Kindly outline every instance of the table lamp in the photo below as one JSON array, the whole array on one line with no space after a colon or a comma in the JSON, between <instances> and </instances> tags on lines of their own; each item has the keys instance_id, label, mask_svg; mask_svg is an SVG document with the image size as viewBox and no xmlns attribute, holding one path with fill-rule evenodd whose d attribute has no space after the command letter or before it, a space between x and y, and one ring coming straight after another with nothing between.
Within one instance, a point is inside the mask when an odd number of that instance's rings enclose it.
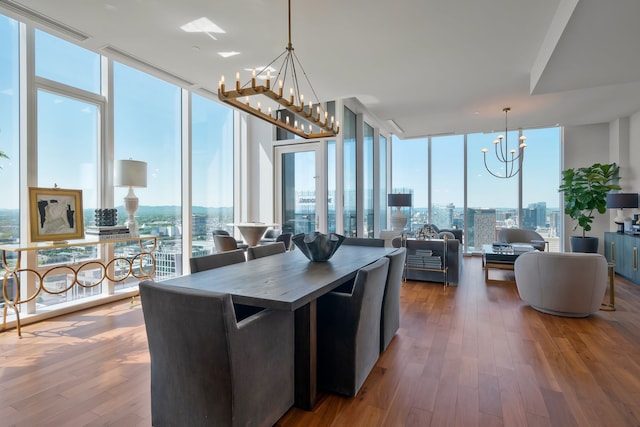
<instances>
[{"instance_id":1,"label":"table lamp","mask_svg":"<svg viewBox=\"0 0 640 427\"><path fill-rule=\"evenodd\" d=\"M618 226L618 233L624 233L624 225L625 221L631 221L631 218L624 216L623 208L638 208L638 193L608 193L606 199L606 208L618 208L618 214L614 220L614 221Z\"/></svg>"},{"instance_id":2,"label":"table lamp","mask_svg":"<svg viewBox=\"0 0 640 427\"><path fill-rule=\"evenodd\" d=\"M407 222L407 218L405 214L399 209L402 207L407 207L411 206L411 194L388 194L388 207L396 207L396 209L391 216L391 220L392 230L403 230L405 227Z\"/></svg>"},{"instance_id":3,"label":"table lamp","mask_svg":"<svg viewBox=\"0 0 640 427\"><path fill-rule=\"evenodd\" d=\"M133 190L134 187L139 188L145 188L147 185L147 163L142 161L130 160L119 160L115 162L114 169L114 186L119 187L129 187L128 193L124 199L125 208L128 214L128 218L125 223L132 237L139 237L138 225L134 217L135 213L138 209L139 201Z\"/></svg>"}]
</instances>

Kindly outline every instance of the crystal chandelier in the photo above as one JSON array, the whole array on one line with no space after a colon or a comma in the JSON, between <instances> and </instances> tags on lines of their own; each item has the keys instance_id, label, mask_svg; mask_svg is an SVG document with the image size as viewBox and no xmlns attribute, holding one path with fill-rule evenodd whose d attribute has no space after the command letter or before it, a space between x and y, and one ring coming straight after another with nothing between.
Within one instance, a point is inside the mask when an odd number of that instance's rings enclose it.
<instances>
[{"instance_id":1,"label":"crystal chandelier","mask_svg":"<svg viewBox=\"0 0 640 427\"><path fill-rule=\"evenodd\" d=\"M504 174L498 174L491 171L487 164L486 154L489 150L486 147L481 150L483 154L485 167L488 172L495 177L500 178L510 178L516 175L520 172L520 168L524 159L524 150L527 145L525 136L520 136L519 141L520 143L517 157L515 149L509 149L507 117L510 107L502 108L505 113L505 135L499 135L497 139L493 141L496 156L499 162L503 164L504 170Z\"/></svg>"},{"instance_id":2,"label":"crystal chandelier","mask_svg":"<svg viewBox=\"0 0 640 427\"><path fill-rule=\"evenodd\" d=\"M339 122L335 121L333 116L329 118L326 110L320 102L301 64L294 51L291 40L291 0L288 0L288 44L284 51L266 66L258 70L253 69L251 79L241 86L240 73L236 73L235 90L226 90L224 75L219 82L218 96L221 101L305 139L314 138L335 137L339 132ZM298 82L298 70L304 75L308 87L315 102L310 102L306 104ZM275 79L279 84L276 92L271 86L271 71L277 71L271 66L280 60L280 67L276 74ZM289 97L285 99L282 88L288 85L287 78L290 78ZM258 78L265 79L265 85L259 85L255 83ZM257 99L264 100L265 104L260 101L250 104ZM284 108L288 112L283 112L280 107ZM273 104L275 111L271 106L267 104Z\"/></svg>"}]
</instances>

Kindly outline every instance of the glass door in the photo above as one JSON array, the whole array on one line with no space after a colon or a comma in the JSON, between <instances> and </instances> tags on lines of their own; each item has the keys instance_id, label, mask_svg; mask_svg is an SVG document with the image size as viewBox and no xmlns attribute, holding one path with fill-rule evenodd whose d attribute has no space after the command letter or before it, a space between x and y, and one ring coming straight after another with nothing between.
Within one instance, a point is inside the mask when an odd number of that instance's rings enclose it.
<instances>
[{"instance_id":1,"label":"glass door","mask_svg":"<svg viewBox=\"0 0 640 427\"><path fill-rule=\"evenodd\" d=\"M277 146L275 150L276 158L276 189L275 193L276 207L276 221L282 224L282 231L295 234L319 231L326 233L327 229L326 164L326 154L325 146L317 142L301 145Z\"/></svg>"}]
</instances>

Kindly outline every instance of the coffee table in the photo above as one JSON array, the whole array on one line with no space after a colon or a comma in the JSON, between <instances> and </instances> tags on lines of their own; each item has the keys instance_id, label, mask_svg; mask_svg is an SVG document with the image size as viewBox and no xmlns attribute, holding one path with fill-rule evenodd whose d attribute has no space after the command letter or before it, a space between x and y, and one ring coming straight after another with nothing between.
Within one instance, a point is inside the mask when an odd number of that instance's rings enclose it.
<instances>
[{"instance_id":1,"label":"coffee table","mask_svg":"<svg viewBox=\"0 0 640 427\"><path fill-rule=\"evenodd\" d=\"M515 284L515 280L509 280L489 279L489 268L496 269L513 271L515 262L518 256L526 252L536 250L530 245L521 244L515 245L506 245L499 248L491 244L481 246L483 247L483 258L482 267L485 273L485 283L490 284Z\"/></svg>"}]
</instances>

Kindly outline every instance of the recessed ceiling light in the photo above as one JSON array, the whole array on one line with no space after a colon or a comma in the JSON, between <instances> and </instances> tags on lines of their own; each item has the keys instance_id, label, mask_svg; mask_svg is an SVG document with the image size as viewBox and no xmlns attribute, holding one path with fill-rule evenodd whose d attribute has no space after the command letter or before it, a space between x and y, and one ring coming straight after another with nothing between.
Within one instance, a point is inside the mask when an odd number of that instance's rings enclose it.
<instances>
[{"instance_id":1,"label":"recessed ceiling light","mask_svg":"<svg viewBox=\"0 0 640 427\"><path fill-rule=\"evenodd\" d=\"M228 51L230 52L218 52L218 55L224 58L226 58L240 54L240 52L232 51Z\"/></svg>"},{"instance_id":2,"label":"recessed ceiling light","mask_svg":"<svg viewBox=\"0 0 640 427\"><path fill-rule=\"evenodd\" d=\"M267 78L267 74L268 72L272 73L276 73L277 71L278 70L270 66L267 67L263 66L259 66L252 69L250 68L246 68L243 70L251 72L255 70L257 74L257 78L261 80L266 80Z\"/></svg>"},{"instance_id":3,"label":"recessed ceiling light","mask_svg":"<svg viewBox=\"0 0 640 427\"><path fill-rule=\"evenodd\" d=\"M217 25L205 17L202 17L179 27L186 32L193 32L216 33L227 33Z\"/></svg>"}]
</instances>

